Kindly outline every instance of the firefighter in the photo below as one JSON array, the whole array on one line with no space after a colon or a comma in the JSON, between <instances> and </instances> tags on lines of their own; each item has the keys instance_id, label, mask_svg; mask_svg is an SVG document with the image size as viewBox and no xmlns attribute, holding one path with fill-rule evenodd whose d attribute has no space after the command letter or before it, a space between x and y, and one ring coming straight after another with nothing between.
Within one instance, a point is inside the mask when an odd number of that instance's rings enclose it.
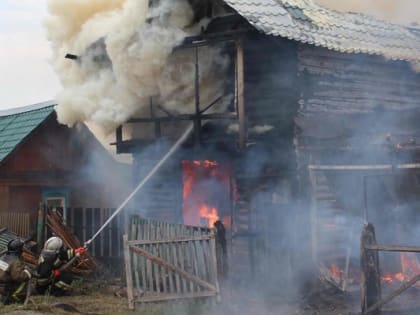
<instances>
[{"instance_id":1,"label":"firefighter","mask_svg":"<svg viewBox=\"0 0 420 315\"><path fill-rule=\"evenodd\" d=\"M26 292L26 288L31 278L31 273L25 266L21 258L24 245L24 241L18 238L9 241L7 245L7 251L4 255L0 257L0 290L1 300L3 304L17 303L21 303L25 300Z\"/></svg>"},{"instance_id":2,"label":"firefighter","mask_svg":"<svg viewBox=\"0 0 420 315\"><path fill-rule=\"evenodd\" d=\"M84 247L73 249L68 249L61 238L55 236L48 239L45 243L40 255L36 270L37 274L36 287L35 285L36 291L40 294L45 294L48 290L48 293L57 296L65 294L70 289L73 278L71 274L61 269L64 265L75 257L85 253L87 249Z\"/></svg>"}]
</instances>

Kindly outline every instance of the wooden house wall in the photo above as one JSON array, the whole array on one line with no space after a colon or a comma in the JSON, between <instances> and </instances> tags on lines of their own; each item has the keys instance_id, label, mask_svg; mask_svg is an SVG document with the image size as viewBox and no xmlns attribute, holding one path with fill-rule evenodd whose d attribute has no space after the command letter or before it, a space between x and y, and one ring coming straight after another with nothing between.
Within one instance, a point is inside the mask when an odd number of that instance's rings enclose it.
<instances>
[{"instance_id":1,"label":"wooden house wall","mask_svg":"<svg viewBox=\"0 0 420 315\"><path fill-rule=\"evenodd\" d=\"M414 71L408 62L387 60L383 57L360 54L345 54L322 48L306 45L300 45L298 51L298 69L302 82L302 93L299 114L296 120L300 129L299 140L299 147L308 149L315 148L311 153L315 159L315 150L326 149L351 149L360 151L365 163L380 160L385 162L389 161L388 146L385 135L390 134L393 142L405 142L409 139L418 139L420 132L417 122L420 114L420 75ZM355 160L354 154L349 160Z\"/></svg>"},{"instance_id":2,"label":"wooden house wall","mask_svg":"<svg viewBox=\"0 0 420 315\"><path fill-rule=\"evenodd\" d=\"M116 207L127 194L123 182L118 180L118 165L94 137L88 130L71 128L59 124L53 114L40 126L35 130L21 143L15 149L3 162L0 166L0 212L30 212L32 223L34 224L42 197L43 190L58 188L69 189L70 195L69 206L78 207L104 207L109 208ZM98 152L94 157L97 167L88 168L93 150ZM104 172L106 176L99 174Z\"/></svg>"},{"instance_id":3,"label":"wooden house wall","mask_svg":"<svg viewBox=\"0 0 420 315\"><path fill-rule=\"evenodd\" d=\"M296 119L298 129L297 140L299 166L302 171L301 183L307 198L305 207L310 208L312 253L315 261L328 267L333 263L343 270L346 264L345 257L350 255L350 268L358 268L357 263L358 242L357 237L367 207L370 213L369 220L381 226L386 221L390 222L390 214L395 203L408 201L403 197L396 202L397 191L389 192L398 186L398 176L384 176L385 172L368 170L350 171L311 171L307 172L307 164L357 165L407 163L416 162L417 142L420 132L417 121L420 116L420 75L413 70L409 63L389 60L379 56L371 56L360 54L345 54L307 45L299 45L298 54L298 73L302 83L299 114ZM413 142L402 150L395 149L398 143L406 143ZM419 190L412 185L404 190L406 196L408 191ZM405 174L404 181L411 176L409 171Z\"/></svg>"}]
</instances>

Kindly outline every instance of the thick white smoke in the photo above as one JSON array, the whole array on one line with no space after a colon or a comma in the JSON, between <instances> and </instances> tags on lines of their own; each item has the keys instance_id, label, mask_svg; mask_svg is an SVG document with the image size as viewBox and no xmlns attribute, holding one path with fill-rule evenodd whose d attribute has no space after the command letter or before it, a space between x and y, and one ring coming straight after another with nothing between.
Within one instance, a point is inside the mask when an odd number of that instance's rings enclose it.
<instances>
[{"instance_id":1,"label":"thick white smoke","mask_svg":"<svg viewBox=\"0 0 420 315\"><path fill-rule=\"evenodd\" d=\"M149 9L149 0L50 0L49 5L50 18L46 21L49 37L55 53L55 66L64 88L57 98L57 114L60 122L70 125L80 121L90 121L110 131L118 125L137 114L144 116L149 113L149 98L153 96L164 107L176 113L192 112L194 101L194 56L191 49L173 53L173 49L182 42L185 37L197 34L206 21L193 25L194 12L187 0L168 0L154 1ZM228 64L225 58L215 49L200 50L200 96L203 107L222 93L224 72ZM78 60L70 60L63 57L68 53L78 55Z\"/></svg>"}]
</instances>

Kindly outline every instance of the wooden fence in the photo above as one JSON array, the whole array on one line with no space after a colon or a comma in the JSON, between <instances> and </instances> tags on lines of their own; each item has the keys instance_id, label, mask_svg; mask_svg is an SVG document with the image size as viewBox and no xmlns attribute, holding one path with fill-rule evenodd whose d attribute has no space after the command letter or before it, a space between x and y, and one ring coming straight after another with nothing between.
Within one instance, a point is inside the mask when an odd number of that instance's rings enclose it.
<instances>
[{"instance_id":1,"label":"wooden fence","mask_svg":"<svg viewBox=\"0 0 420 315\"><path fill-rule=\"evenodd\" d=\"M29 213L21 212L23 213L17 212L5 212L0 214L0 228L6 228L9 230L22 237L28 237L30 232L30 217Z\"/></svg>"},{"instance_id":2,"label":"wooden fence","mask_svg":"<svg viewBox=\"0 0 420 315\"><path fill-rule=\"evenodd\" d=\"M91 237L105 222L112 214L116 210L109 208L67 208L66 224L78 238L83 243L91 238ZM123 252L122 249L123 244L122 237L124 233L125 217L124 210L121 213L117 215L96 239L94 240L89 248L89 252L95 257L112 258L122 257Z\"/></svg>"},{"instance_id":3,"label":"wooden fence","mask_svg":"<svg viewBox=\"0 0 420 315\"><path fill-rule=\"evenodd\" d=\"M124 253L126 269L128 300L130 309L134 309L136 302L152 302L179 299L192 298L217 297L219 293L219 287L217 277L217 266L214 231L208 228L194 227L143 219L136 216L131 218L128 227L128 235L124 235Z\"/></svg>"}]
</instances>

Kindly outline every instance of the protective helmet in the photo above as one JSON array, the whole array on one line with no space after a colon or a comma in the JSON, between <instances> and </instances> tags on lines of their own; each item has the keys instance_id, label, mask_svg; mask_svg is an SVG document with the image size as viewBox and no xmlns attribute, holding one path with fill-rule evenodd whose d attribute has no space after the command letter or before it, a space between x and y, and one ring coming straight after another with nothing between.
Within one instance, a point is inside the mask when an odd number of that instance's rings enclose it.
<instances>
[{"instance_id":1,"label":"protective helmet","mask_svg":"<svg viewBox=\"0 0 420 315\"><path fill-rule=\"evenodd\" d=\"M9 241L7 245L7 249L9 253L16 253L21 254L23 250L24 242L20 238L16 238Z\"/></svg>"},{"instance_id":2,"label":"protective helmet","mask_svg":"<svg viewBox=\"0 0 420 315\"><path fill-rule=\"evenodd\" d=\"M62 248L64 244L61 238L54 236L55 237L51 237L45 242L44 249L51 251L58 251Z\"/></svg>"}]
</instances>

